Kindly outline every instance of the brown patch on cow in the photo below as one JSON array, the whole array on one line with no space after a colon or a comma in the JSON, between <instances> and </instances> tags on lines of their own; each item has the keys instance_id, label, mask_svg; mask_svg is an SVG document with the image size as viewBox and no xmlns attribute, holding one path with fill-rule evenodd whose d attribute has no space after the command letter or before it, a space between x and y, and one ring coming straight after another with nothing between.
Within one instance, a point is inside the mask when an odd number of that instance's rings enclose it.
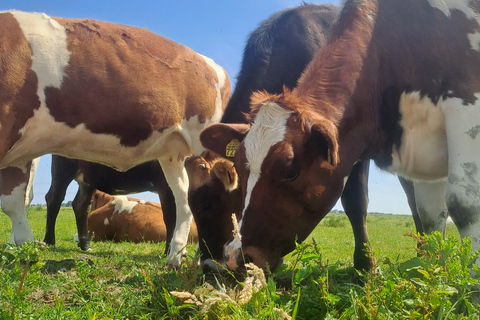
<instances>
[{"instance_id":1,"label":"brown patch on cow","mask_svg":"<svg viewBox=\"0 0 480 320\"><path fill-rule=\"evenodd\" d=\"M0 160L5 155L19 137L19 129L23 127L27 119L33 116L33 110L39 108L40 104L36 93L37 87L37 77L31 69L32 63L32 51L17 21L11 13L5 13L0 13L0 44L0 59L1 63L0 68L0 119L2 119L0 127L0 135L2 138L0 142Z\"/></svg>"},{"instance_id":2,"label":"brown patch on cow","mask_svg":"<svg viewBox=\"0 0 480 320\"><path fill-rule=\"evenodd\" d=\"M162 131L198 114L200 124L212 117L215 110L216 86L218 79L216 73L200 56L188 48L145 29L92 20L53 18L66 29L68 45L71 55L61 89L50 87L46 89L46 100L48 108L56 121L65 123L72 128L82 123L93 133L113 134L120 137L122 145L133 146L147 138L155 131ZM230 89L222 91L225 102ZM135 128L135 130L125 130L125 128Z\"/></svg>"},{"instance_id":3,"label":"brown patch on cow","mask_svg":"<svg viewBox=\"0 0 480 320\"><path fill-rule=\"evenodd\" d=\"M7 167L7 168L0 170L0 194L6 196L11 195L14 189L22 183L28 183L30 171L28 169L25 174L20 168L14 167Z\"/></svg>"}]
</instances>

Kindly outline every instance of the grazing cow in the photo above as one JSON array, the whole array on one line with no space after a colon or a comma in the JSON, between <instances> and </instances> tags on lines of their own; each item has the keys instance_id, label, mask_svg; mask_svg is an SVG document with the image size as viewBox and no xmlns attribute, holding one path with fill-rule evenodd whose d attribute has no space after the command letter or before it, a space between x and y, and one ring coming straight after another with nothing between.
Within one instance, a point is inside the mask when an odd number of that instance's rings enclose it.
<instances>
[{"instance_id":1,"label":"grazing cow","mask_svg":"<svg viewBox=\"0 0 480 320\"><path fill-rule=\"evenodd\" d=\"M165 252L168 252L169 243L173 235L173 230L175 226L175 204L172 192L168 186L158 161L151 161L137 166L125 172L120 172L100 164L53 155L51 169L52 179L51 186L45 198L47 205L47 217L45 237L44 242L51 245L55 245L55 223L68 186L74 178L78 182L79 188L72 205L76 217L80 249L89 250L89 240L87 226L88 209L95 191L97 189L106 193L116 195L123 195L147 191L158 192L162 205L163 217L167 232L167 243Z\"/></svg>"},{"instance_id":2,"label":"grazing cow","mask_svg":"<svg viewBox=\"0 0 480 320\"><path fill-rule=\"evenodd\" d=\"M157 203L135 199L135 198L123 196L114 196L101 192L97 190L93 195L92 210L88 216L88 228L91 239L95 241L110 240L118 242L124 241L137 242L159 242L166 241L167 237L167 230L163 220L162 206ZM198 240L195 222L193 222L190 229L189 242L195 242Z\"/></svg>"},{"instance_id":3,"label":"grazing cow","mask_svg":"<svg viewBox=\"0 0 480 320\"><path fill-rule=\"evenodd\" d=\"M30 160L46 153L101 163L123 171L148 161L158 160L163 170L166 179L174 194L177 214L174 235L168 258L169 264L176 266L180 265L192 219L187 200L188 180L184 166L185 157L203 152L203 148L199 140L199 132L208 124L219 121L230 94L230 85L227 73L210 59L194 52L188 48L145 29L92 20L52 18L44 14L9 11L0 13L0 60L2 70L0 104L0 168L13 167L24 168Z\"/></svg>"},{"instance_id":4,"label":"grazing cow","mask_svg":"<svg viewBox=\"0 0 480 320\"><path fill-rule=\"evenodd\" d=\"M239 219L242 198L241 193L241 189L237 187L237 176L233 162L207 152L202 156L191 157L185 161L185 166L190 179L189 192L188 200L196 223L198 227L200 258L201 267L204 272L213 271L223 271L221 265L224 265L223 252L224 244L231 238L233 227L232 218L232 214L236 214Z\"/></svg>"},{"instance_id":5,"label":"grazing cow","mask_svg":"<svg viewBox=\"0 0 480 320\"><path fill-rule=\"evenodd\" d=\"M480 2L476 0L437 1L431 0L347 0L329 38L329 42L310 63L293 92L287 89L281 94L258 93L253 97L250 118L252 124L236 152L234 160L244 198L239 234L225 248L229 267L235 270L243 266L245 260L261 266L275 267L283 256L295 248L295 238L302 242L335 203L342 193L345 180L358 160L374 159L379 167L415 180L415 194L424 201L417 206L426 232L443 230L448 210L462 237L471 236L474 250L480 247L480 172L479 168L480 144L480 28ZM201 135L202 142L208 148L222 152L233 137L239 137L238 127L222 125L208 127Z\"/></svg>"},{"instance_id":6,"label":"grazing cow","mask_svg":"<svg viewBox=\"0 0 480 320\"><path fill-rule=\"evenodd\" d=\"M294 88L304 69L313 58L315 53L326 44L328 33L338 14L338 8L330 5L306 5L281 11L262 22L258 28L252 32L245 48L242 66L235 89L225 111L222 122L227 123L246 122L243 113L248 113L251 94L257 90L264 89L271 93L281 93L284 85L290 88ZM241 194L240 190L232 192L232 188L228 181L228 175L234 175L228 170L215 170L215 166L224 165L224 161L213 163L211 159L196 158L186 169L196 173L189 173L189 177L200 176L198 172L203 172L203 184L189 185L189 203L199 228L200 236L208 238L209 252L199 243L203 253L208 252L210 256L201 258L202 267L205 271L216 266L209 258L220 264L224 264L223 245L231 238L233 225L231 219L231 213L240 214L241 207L240 200ZM359 269L369 269L373 264L373 257L365 256L365 245L368 241L366 221L368 198L367 184L369 165L369 161L359 161L354 167L348 179L342 195L342 204L352 225L355 237L355 245L354 264ZM410 191L411 184L400 178L407 194L418 232L423 230L417 218L414 196ZM206 223L209 217L212 223ZM198 220L203 219L205 224Z\"/></svg>"}]
</instances>

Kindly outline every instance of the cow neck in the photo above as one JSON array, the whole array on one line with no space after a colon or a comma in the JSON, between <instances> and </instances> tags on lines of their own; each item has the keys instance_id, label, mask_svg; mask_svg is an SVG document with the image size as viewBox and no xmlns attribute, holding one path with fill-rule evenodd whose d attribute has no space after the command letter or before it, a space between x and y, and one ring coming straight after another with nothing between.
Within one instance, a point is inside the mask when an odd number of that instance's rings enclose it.
<instances>
[{"instance_id":1,"label":"cow neck","mask_svg":"<svg viewBox=\"0 0 480 320\"><path fill-rule=\"evenodd\" d=\"M321 50L307 68L301 78L295 92L313 110L334 123L338 130L340 146L347 146L340 149L340 170L344 169L347 176L354 162L362 156L368 143L369 130L371 130L372 112L355 108L354 100L363 98L359 95L359 87L368 87L374 84L367 84L359 81L366 69L371 69L373 66L365 64L375 23L378 6L378 1L348 1L345 5L338 21L332 31L328 45ZM343 159L351 159L353 163L348 163ZM362 101L367 105L370 101Z\"/></svg>"}]
</instances>

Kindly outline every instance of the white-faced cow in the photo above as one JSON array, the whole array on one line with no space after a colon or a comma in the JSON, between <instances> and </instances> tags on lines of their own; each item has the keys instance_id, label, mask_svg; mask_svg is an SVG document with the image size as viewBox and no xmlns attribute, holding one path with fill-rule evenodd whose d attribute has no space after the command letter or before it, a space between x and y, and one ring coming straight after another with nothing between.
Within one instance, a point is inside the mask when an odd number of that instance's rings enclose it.
<instances>
[{"instance_id":1,"label":"white-faced cow","mask_svg":"<svg viewBox=\"0 0 480 320\"><path fill-rule=\"evenodd\" d=\"M257 90L264 89L271 93L282 93L283 87L294 88L304 69L322 47L326 44L330 28L337 18L339 9L335 6L323 5L305 5L299 7L278 12L262 22L258 28L251 33L244 51L242 66L235 89L225 111L222 122L227 123L246 123L244 113L248 113L251 94ZM236 175L234 168L227 170L228 163L198 157L186 166L190 176L203 177L202 183L190 184L189 203L199 228L200 236L208 238L209 250L205 252L204 243L200 242L201 253L208 253L208 257L202 256L201 263L204 270L217 269L218 265L224 263L223 246L231 238L233 225L231 218L232 213L241 214L241 189L232 189L230 176ZM354 265L359 269L369 269L373 264L372 257L365 255L365 245L368 241L366 221L368 198L367 184L369 165L369 161L358 161L349 176L342 194L342 203L354 230L355 242ZM422 231L416 212L414 196L410 192L411 184L401 179L410 202L417 229ZM225 157L225 150L218 150ZM237 139L241 140L242 135L238 135ZM210 220L210 223L200 222ZM213 263L211 258L219 264Z\"/></svg>"},{"instance_id":2,"label":"white-faced cow","mask_svg":"<svg viewBox=\"0 0 480 320\"><path fill-rule=\"evenodd\" d=\"M199 140L199 132L208 124L219 121L230 94L230 84L226 72L210 59L194 52L188 48L144 29L91 20L51 18L44 14L9 11L0 13L0 60L2 73L0 79L0 168L15 167L23 169L31 159L47 153L101 163L122 171L152 160L158 160L175 197L177 216L174 235L168 259L169 263L176 266L180 264L192 218L187 199L188 179L184 166L185 157L203 152L203 148ZM17 245L28 239L28 235L14 233Z\"/></svg>"},{"instance_id":3,"label":"white-faced cow","mask_svg":"<svg viewBox=\"0 0 480 320\"><path fill-rule=\"evenodd\" d=\"M166 243L166 254L175 226L175 200L171 190L168 186L164 175L158 161L151 161L137 166L125 172L121 172L100 164L53 155L51 168L52 180L50 188L45 197L47 205L47 218L44 242L51 245L55 245L55 223L68 186L74 178L78 183L79 188L72 205L76 218L79 242L79 247L84 250L89 250L89 240L87 226L88 209L92 200L95 190L99 190L111 195L123 195L147 191L158 192L162 207L164 223L167 231Z\"/></svg>"},{"instance_id":4,"label":"white-faced cow","mask_svg":"<svg viewBox=\"0 0 480 320\"><path fill-rule=\"evenodd\" d=\"M90 238L94 241L98 241L111 240L117 242L125 241L134 242L162 242L167 240L167 231L166 226L163 220L162 206L157 203L146 201L124 196L113 196L96 190L92 197L92 210L88 215L88 227ZM197 242L198 238L195 222L193 222L190 229L189 238L189 242Z\"/></svg>"},{"instance_id":5,"label":"white-faced cow","mask_svg":"<svg viewBox=\"0 0 480 320\"><path fill-rule=\"evenodd\" d=\"M447 208L462 237L471 236L474 250L480 246L480 136L480 27L479 22L480 4L478 0L437 1L431 0L346 0L328 43L307 68L293 91L286 89L279 95L257 93L252 101L251 128L237 149L235 163L244 197L240 234L225 248L229 267L236 269L249 260L260 266L277 266L282 256L294 249L295 239L303 241L339 198L355 163L360 160L374 159L379 167L415 180L415 193L422 195L422 203L417 205L426 232L444 229ZM216 151L215 145L226 145L230 140L229 135L238 135L235 128L223 125L209 127L200 135L204 145Z\"/></svg>"}]
</instances>

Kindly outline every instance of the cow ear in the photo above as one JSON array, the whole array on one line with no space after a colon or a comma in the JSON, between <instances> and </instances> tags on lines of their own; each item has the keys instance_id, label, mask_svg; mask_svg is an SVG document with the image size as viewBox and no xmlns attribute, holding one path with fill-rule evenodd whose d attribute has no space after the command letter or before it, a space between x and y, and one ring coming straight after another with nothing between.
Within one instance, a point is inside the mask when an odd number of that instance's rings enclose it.
<instances>
[{"instance_id":1,"label":"cow ear","mask_svg":"<svg viewBox=\"0 0 480 320\"><path fill-rule=\"evenodd\" d=\"M230 191L230 192L236 189L238 185L238 177L236 171L232 162L224 159L221 160L214 163L212 169L212 173L221 181L224 186L226 190Z\"/></svg>"},{"instance_id":2,"label":"cow ear","mask_svg":"<svg viewBox=\"0 0 480 320\"><path fill-rule=\"evenodd\" d=\"M311 128L311 139L312 143L316 146L321 155L325 157L332 166L336 166L340 162L339 153L339 149L337 135L337 130L331 121L324 120L319 123L315 123Z\"/></svg>"},{"instance_id":3,"label":"cow ear","mask_svg":"<svg viewBox=\"0 0 480 320\"><path fill-rule=\"evenodd\" d=\"M244 139L250 128L250 126L246 124L227 124L219 123L217 124L213 124L205 128L200 134L200 139L204 147L213 151L227 159L232 159L235 154L236 148L240 142Z\"/></svg>"}]
</instances>

